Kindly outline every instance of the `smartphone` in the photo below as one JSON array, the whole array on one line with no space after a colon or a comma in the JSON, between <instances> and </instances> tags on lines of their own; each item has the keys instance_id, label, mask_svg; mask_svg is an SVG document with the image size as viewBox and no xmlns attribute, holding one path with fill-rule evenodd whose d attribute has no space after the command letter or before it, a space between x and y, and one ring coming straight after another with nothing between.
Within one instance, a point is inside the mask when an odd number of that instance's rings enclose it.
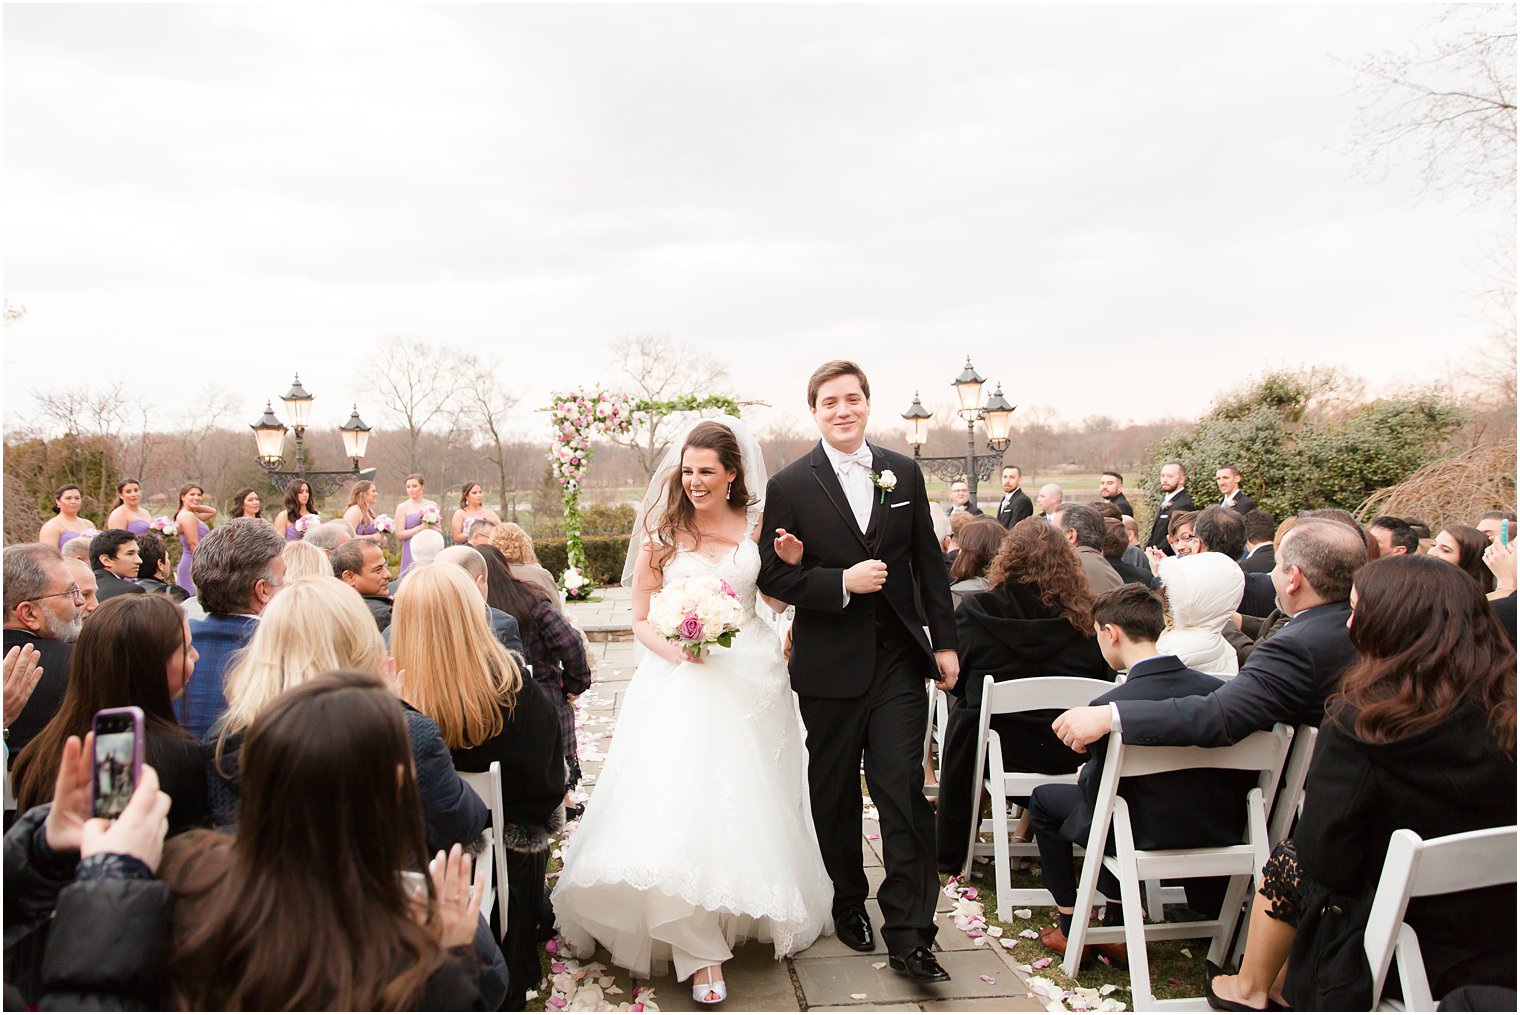
<instances>
[{"instance_id":1,"label":"smartphone","mask_svg":"<svg viewBox=\"0 0 1520 1015\"><path fill-rule=\"evenodd\" d=\"M1509 526L1509 519L1501 519L1500 545L1508 546Z\"/></svg>"},{"instance_id":2,"label":"smartphone","mask_svg":"<svg viewBox=\"0 0 1520 1015\"><path fill-rule=\"evenodd\" d=\"M131 706L123 708L101 710L95 714L92 725L94 736L92 814L96 817L115 819L124 811L134 791L141 773L144 748L144 715L140 707Z\"/></svg>"}]
</instances>

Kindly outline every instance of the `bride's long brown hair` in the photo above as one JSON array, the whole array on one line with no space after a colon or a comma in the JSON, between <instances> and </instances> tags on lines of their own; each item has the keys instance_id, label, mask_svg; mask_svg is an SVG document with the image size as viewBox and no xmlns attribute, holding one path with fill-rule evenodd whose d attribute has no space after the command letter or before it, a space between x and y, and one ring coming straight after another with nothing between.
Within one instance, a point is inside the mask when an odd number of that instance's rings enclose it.
<instances>
[{"instance_id":1,"label":"bride's long brown hair","mask_svg":"<svg viewBox=\"0 0 1520 1015\"><path fill-rule=\"evenodd\" d=\"M648 533L658 547L653 565L656 570L662 569L678 549L677 534L684 533L693 537L700 546L700 536L694 525L695 509L683 490L681 464L687 450L692 448L714 450L723 469L734 471L735 476L728 490L727 501L730 506L748 508L756 499L746 487L741 453L738 442L732 431L721 423L709 421L697 424L688 434L666 489L666 507L655 528Z\"/></svg>"}]
</instances>

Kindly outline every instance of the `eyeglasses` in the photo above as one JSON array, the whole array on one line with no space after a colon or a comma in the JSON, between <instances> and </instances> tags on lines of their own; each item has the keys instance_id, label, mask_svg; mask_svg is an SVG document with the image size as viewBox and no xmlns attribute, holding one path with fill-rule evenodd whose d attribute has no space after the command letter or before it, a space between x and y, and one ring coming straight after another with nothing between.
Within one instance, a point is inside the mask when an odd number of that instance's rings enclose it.
<instances>
[{"instance_id":1,"label":"eyeglasses","mask_svg":"<svg viewBox=\"0 0 1520 1015\"><path fill-rule=\"evenodd\" d=\"M84 600L84 594L77 584L73 584L66 590L59 592L36 597L23 601L36 602L44 599L62 596L70 596L75 599Z\"/></svg>"}]
</instances>

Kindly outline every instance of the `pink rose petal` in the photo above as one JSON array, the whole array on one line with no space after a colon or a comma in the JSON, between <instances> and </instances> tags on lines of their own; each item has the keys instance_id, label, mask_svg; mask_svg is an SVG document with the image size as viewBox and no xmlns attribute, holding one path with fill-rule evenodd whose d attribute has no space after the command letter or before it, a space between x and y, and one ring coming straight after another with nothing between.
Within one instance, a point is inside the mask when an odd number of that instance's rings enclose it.
<instances>
[{"instance_id":1,"label":"pink rose petal","mask_svg":"<svg viewBox=\"0 0 1520 1015\"><path fill-rule=\"evenodd\" d=\"M549 998L547 1003L551 1006L557 1009L562 1009L566 1006L567 1002L564 998L556 996Z\"/></svg>"},{"instance_id":2,"label":"pink rose petal","mask_svg":"<svg viewBox=\"0 0 1520 1015\"><path fill-rule=\"evenodd\" d=\"M980 975L979 979L988 984L996 984L996 980L994 977L987 975Z\"/></svg>"},{"instance_id":3,"label":"pink rose petal","mask_svg":"<svg viewBox=\"0 0 1520 1015\"><path fill-rule=\"evenodd\" d=\"M978 890L974 887L970 887L965 890L962 897L969 900L973 900L977 898L978 894Z\"/></svg>"},{"instance_id":4,"label":"pink rose petal","mask_svg":"<svg viewBox=\"0 0 1520 1015\"><path fill-rule=\"evenodd\" d=\"M551 962L551 971L555 973L561 973L566 971L567 967L565 963L559 961Z\"/></svg>"},{"instance_id":5,"label":"pink rose petal","mask_svg":"<svg viewBox=\"0 0 1520 1015\"><path fill-rule=\"evenodd\" d=\"M1050 957L1046 957L1037 960L1031 963L1031 967L1037 969L1042 969L1051 965L1054 959Z\"/></svg>"},{"instance_id":6,"label":"pink rose petal","mask_svg":"<svg viewBox=\"0 0 1520 1015\"><path fill-rule=\"evenodd\" d=\"M558 938L551 938L545 945L545 950L552 955L557 955L560 950L560 944Z\"/></svg>"}]
</instances>

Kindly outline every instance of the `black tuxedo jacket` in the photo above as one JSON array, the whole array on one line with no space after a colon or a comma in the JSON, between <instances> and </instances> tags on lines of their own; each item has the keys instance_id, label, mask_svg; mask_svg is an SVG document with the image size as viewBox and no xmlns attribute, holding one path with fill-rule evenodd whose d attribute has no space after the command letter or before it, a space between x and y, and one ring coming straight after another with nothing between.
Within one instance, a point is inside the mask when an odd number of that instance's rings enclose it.
<instances>
[{"instance_id":1,"label":"black tuxedo jacket","mask_svg":"<svg viewBox=\"0 0 1520 1015\"><path fill-rule=\"evenodd\" d=\"M1160 548L1166 555L1173 555L1174 552L1167 540L1168 530L1173 512L1191 511L1196 510L1196 506L1185 488L1175 495L1171 503L1159 508L1147 546Z\"/></svg>"},{"instance_id":2,"label":"black tuxedo jacket","mask_svg":"<svg viewBox=\"0 0 1520 1015\"><path fill-rule=\"evenodd\" d=\"M135 583L128 582L109 571L102 568L92 570L97 582L98 590L97 595L98 601L103 602L118 595L127 594L144 594L147 590Z\"/></svg>"},{"instance_id":3,"label":"black tuxedo jacket","mask_svg":"<svg viewBox=\"0 0 1520 1015\"><path fill-rule=\"evenodd\" d=\"M1020 521L1033 515L1033 506L1029 497L1019 488L1010 495L1006 495L1008 499L1006 506L1000 498L997 519L1006 528L1010 529Z\"/></svg>"},{"instance_id":4,"label":"black tuxedo jacket","mask_svg":"<svg viewBox=\"0 0 1520 1015\"><path fill-rule=\"evenodd\" d=\"M1135 845L1140 849L1165 849L1237 844L1243 840L1246 795L1255 783L1254 773L1216 769L1196 769L1121 780L1120 791L1130 806ZM1136 663L1125 682L1095 699L1091 704L1107 706L1110 702L1157 703L1174 698L1209 694L1226 685L1222 680L1185 667L1175 655L1164 655ZM1078 780L1082 799L1063 824L1061 836L1085 845L1090 830L1106 758L1107 738L1088 746L1088 759Z\"/></svg>"},{"instance_id":5,"label":"black tuxedo jacket","mask_svg":"<svg viewBox=\"0 0 1520 1015\"><path fill-rule=\"evenodd\" d=\"M1342 673L1356 658L1346 626L1350 605L1342 600L1302 611L1268 639L1258 643L1237 675L1214 692L1159 701L1125 702L1118 705L1123 742L1141 745L1190 745L1213 747L1237 743L1251 733L1271 728L1274 723L1320 725L1326 698L1337 689Z\"/></svg>"},{"instance_id":6,"label":"black tuxedo jacket","mask_svg":"<svg viewBox=\"0 0 1520 1015\"><path fill-rule=\"evenodd\" d=\"M1111 499L1104 498L1108 503L1120 508L1123 514L1133 517L1134 513L1132 508L1126 496L1121 492Z\"/></svg>"},{"instance_id":7,"label":"black tuxedo jacket","mask_svg":"<svg viewBox=\"0 0 1520 1015\"><path fill-rule=\"evenodd\" d=\"M1256 508L1256 503L1243 492L1245 491L1240 491L1233 502L1229 507L1236 512L1243 515ZM1220 506L1224 506L1222 497Z\"/></svg>"},{"instance_id":8,"label":"black tuxedo jacket","mask_svg":"<svg viewBox=\"0 0 1520 1015\"><path fill-rule=\"evenodd\" d=\"M1265 543L1247 555L1240 563L1241 569L1248 574L1253 573L1269 573L1275 568L1275 549L1271 543Z\"/></svg>"},{"instance_id":9,"label":"black tuxedo jacket","mask_svg":"<svg viewBox=\"0 0 1520 1015\"><path fill-rule=\"evenodd\" d=\"M1245 572L1242 600L1238 607L1238 612L1245 616L1258 617L1266 617L1276 609L1276 591L1269 574L1254 572Z\"/></svg>"},{"instance_id":10,"label":"black tuxedo jacket","mask_svg":"<svg viewBox=\"0 0 1520 1015\"><path fill-rule=\"evenodd\" d=\"M851 698L866 694L872 680L877 646L877 602L884 601L924 653L924 677L935 675L932 651L956 648L956 632L952 604L922 473L910 457L871 445L874 472L893 471L898 483L892 491L873 490L871 521L862 534L832 465L819 442L810 453L782 469L768 481L762 528L759 586L764 593L795 606L794 646L788 669L798 695L823 698ZM852 594L845 605L843 575L846 569L869 558L882 560L888 568L887 582L878 593ZM805 543L800 566L785 565L774 552L774 535L782 527Z\"/></svg>"}]
</instances>

